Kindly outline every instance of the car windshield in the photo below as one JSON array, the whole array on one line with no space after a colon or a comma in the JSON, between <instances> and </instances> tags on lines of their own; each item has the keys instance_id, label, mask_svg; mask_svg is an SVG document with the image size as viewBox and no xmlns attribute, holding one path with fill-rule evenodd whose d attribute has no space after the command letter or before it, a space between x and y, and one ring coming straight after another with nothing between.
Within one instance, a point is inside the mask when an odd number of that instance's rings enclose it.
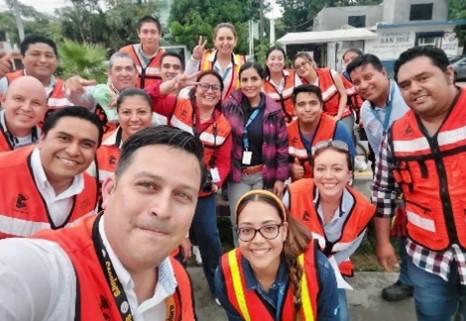
<instances>
[{"instance_id":1,"label":"car windshield","mask_svg":"<svg viewBox=\"0 0 466 321\"><path fill-rule=\"evenodd\" d=\"M450 59L450 63L452 63L456 62L461 59L465 57L466 57L466 56L456 56L451 58Z\"/></svg>"}]
</instances>

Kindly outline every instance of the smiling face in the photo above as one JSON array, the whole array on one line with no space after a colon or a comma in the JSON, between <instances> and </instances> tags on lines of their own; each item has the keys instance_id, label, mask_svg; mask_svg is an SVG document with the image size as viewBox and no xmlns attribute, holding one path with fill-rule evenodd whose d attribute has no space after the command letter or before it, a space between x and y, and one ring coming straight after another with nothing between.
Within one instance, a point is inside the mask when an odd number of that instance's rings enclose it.
<instances>
[{"instance_id":1,"label":"smiling face","mask_svg":"<svg viewBox=\"0 0 466 321\"><path fill-rule=\"evenodd\" d=\"M221 27L223 28L219 28L214 36L214 46L219 52L220 53L224 55L231 55L237 43L237 40L235 35L231 29L227 27Z\"/></svg>"},{"instance_id":2,"label":"smiling face","mask_svg":"<svg viewBox=\"0 0 466 321\"><path fill-rule=\"evenodd\" d=\"M58 63L58 59L52 47L45 43L38 42L36 43L30 44L23 57L22 61L27 74L36 78L42 81L49 81L51 76L56 70Z\"/></svg>"},{"instance_id":3,"label":"smiling face","mask_svg":"<svg viewBox=\"0 0 466 321\"><path fill-rule=\"evenodd\" d=\"M58 183L67 182L71 183L75 176L85 171L94 159L99 139L99 131L95 124L89 121L76 117L66 116L57 120L55 126L48 131L47 134L42 136L38 146L42 165L49 181Z\"/></svg>"},{"instance_id":4,"label":"smiling face","mask_svg":"<svg viewBox=\"0 0 466 321\"><path fill-rule=\"evenodd\" d=\"M136 68L131 58L125 58L121 57L113 59L113 64L109 71L109 77L114 87L119 91L129 88L135 87L137 76L138 76Z\"/></svg>"},{"instance_id":5,"label":"smiling face","mask_svg":"<svg viewBox=\"0 0 466 321\"><path fill-rule=\"evenodd\" d=\"M198 80L198 84L195 88L195 98L197 106L208 109L213 108L217 105L220 100L221 96L221 85L219 79L213 75L207 74Z\"/></svg>"},{"instance_id":6,"label":"smiling face","mask_svg":"<svg viewBox=\"0 0 466 321\"><path fill-rule=\"evenodd\" d=\"M263 80L259 74L256 69L251 67L242 71L240 75L240 88L243 94L251 101L257 100L260 95L262 88L263 84Z\"/></svg>"},{"instance_id":7,"label":"smiling face","mask_svg":"<svg viewBox=\"0 0 466 321\"><path fill-rule=\"evenodd\" d=\"M445 72L433 64L430 58L426 56L420 56L409 61L403 64L398 71L397 80L403 97L408 105L412 109L423 118L433 118L445 115L448 111L454 99L456 92L454 85L452 69L450 65Z\"/></svg>"},{"instance_id":8,"label":"smiling face","mask_svg":"<svg viewBox=\"0 0 466 321\"><path fill-rule=\"evenodd\" d=\"M103 205L105 212L104 231L114 251L125 267L130 273L148 269L153 269L177 247L185 237L190 227L196 205L201 178L201 171L199 162L195 156L179 148L163 145L148 145L137 149L131 157L130 162L117 178L111 178L104 182L103 189Z\"/></svg>"},{"instance_id":9,"label":"smiling face","mask_svg":"<svg viewBox=\"0 0 466 321\"><path fill-rule=\"evenodd\" d=\"M182 73L183 73L182 63L179 59L179 58L172 56L166 56L162 59L160 68L161 72L161 77L163 82L164 81L170 80L174 78L178 75Z\"/></svg>"},{"instance_id":10,"label":"smiling face","mask_svg":"<svg viewBox=\"0 0 466 321\"><path fill-rule=\"evenodd\" d=\"M126 96L121 103L118 109L118 115L120 126L122 129L122 140L125 141L129 137L139 131L152 125L152 108L148 103L146 99L138 95L132 96Z\"/></svg>"},{"instance_id":11,"label":"smiling face","mask_svg":"<svg viewBox=\"0 0 466 321\"><path fill-rule=\"evenodd\" d=\"M294 68L297 74L302 78L308 80L313 79L318 76L317 75L311 61L302 57L298 57L293 61Z\"/></svg>"},{"instance_id":12,"label":"smiling face","mask_svg":"<svg viewBox=\"0 0 466 321\"><path fill-rule=\"evenodd\" d=\"M266 60L266 64L268 68L271 73L275 73L282 72L285 66L285 58L282 52L282 51L278 50L274 50L267 56Z\"/></svg>"},{"instance_id":13,"label":"smiling face","mask_svg":"<svg viewBox=\"0 0 466 321\"><path fill-rule=\"evenodd\" d=\"M29 135L33 127L38 125L40 121L42 121L47 110L46 95L43 85L36 79L29 76L25 76L14 80L8 88L2 100L2 104L5 114L5 119L8 131L17 137L23 137Z\"/></svg>"},{"instance_id":14,"label":"smiling face","mask_svg":"<svg viewBox=\"0 0 466 321\"><path fill-rule=\"evenodd\" d=\"M320 119L322 112L322 104L319 100L316 94L308 92L302 92L297 94L295 104L294 104L296 116L297 116L299 123L307 126L311 126L318 123Z\"/></svg>"},{"instance_id":15,"label":"smiling face","mask_svg":"<svg viewBox=\"0 0 466 321\"><path fill-rule=\"evenodd\" d=\"M323 200L328 199L340 199L345 188L349 182L352 176L352 172L348 166L348 158L347 153L328 148L328 149L318 152L314 158L313 173L314 182L319 191L319 194Z\"/></svg>"},{"instance_id":16,"label":"smiling face","mask_svg":"<svg viewBox=\"0 0 466 321\"><path fill-rule=\"evenodd\" d=\"M356 68L351 72L350 76L354 86L359 95L364 99L374 102L379 100L383 97L388 97L389 87L389 81L385 70L378 71L372 64L369 63Z\"/></svg>"},{"instance_id":17,"label":"smiling face","mask_svg":"<svg viewBox=\"0 0 466 321\"><path fill-rule=\"evenodd\" d=\"M283 223L276 208L270 204L263 201L250 201L238 215L238 228L243 229L258 229L265 226L282 225L276 238L269 240L265 239L258 231L252 240L246 242L239 240L239 248L244 257L248 260L256 275L262 271L276 271L279 265L281 254L283 250L283 245L287 236L287 223Z\"/></svg>"}]
</instances>

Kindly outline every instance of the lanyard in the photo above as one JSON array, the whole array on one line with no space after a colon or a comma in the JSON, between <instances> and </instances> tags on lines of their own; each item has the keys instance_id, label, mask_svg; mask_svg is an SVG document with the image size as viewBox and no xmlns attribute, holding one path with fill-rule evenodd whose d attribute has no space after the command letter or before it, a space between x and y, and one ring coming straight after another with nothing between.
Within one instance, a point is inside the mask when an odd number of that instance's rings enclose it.
<instances>
[{"instance_id":1,"label":"lanyard","mask_svg":"<svg viewBox=\"0 0 466 321\"><path fill-rule=\"evenodd\" d=\"M105 248L101 237L98 228L100 219L103 215L101 213L96 219L93 226L92 237L94 244L97 256L108 285L111 290L116 305L119 311L121 316L121 320L130 321L134 320L128 300L125 292L122 285L119 280L115 271L113 265L107 252Z\"/></svg>"},{"instance_id":2,"label":"lanyard","mask_svg":"<svg viewBox=\"0 0 466 321\"><path fill-rule=\"evenodd\" d=\"M374 116L379 122L383 127L383 129L384 135L388 129L392 110L392 105L390 104L385 107L385 114L383 122L379 114L375 111L375 107L373 106L372 105L370 109Z\"/></svg>"},{"instance_id":3,"label":"lanyard","mask_svg":"<svg viewBox=\"0 0 466 321\"><path fill-rule=\"evenodd\" d=\"M249 150L248 130L248 128L251 124L257 117L260 111L260 108L256 108L251 114L248 119L244 127L243 132L242 141L243 139L243 146L246 151Z\"/></svg>"}]
</instances>

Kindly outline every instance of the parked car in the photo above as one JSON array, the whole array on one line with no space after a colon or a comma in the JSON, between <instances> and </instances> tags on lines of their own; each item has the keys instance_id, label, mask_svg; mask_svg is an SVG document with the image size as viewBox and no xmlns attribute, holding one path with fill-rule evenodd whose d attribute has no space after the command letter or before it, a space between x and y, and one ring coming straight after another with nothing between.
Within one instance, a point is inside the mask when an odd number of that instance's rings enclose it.
<instances>
[{"instance_id":1,"label":"parked car","mask_svg":"<svg viewBox=\"0 0 466 321\"><path fill-rule=\"evenodd\" d=\"M454 69L455 76L455 80L457 81L462 80L466 80L466 55L462 55L464 56L459 56L451 59L450 62Z\"/></svg>"}]
</instances>

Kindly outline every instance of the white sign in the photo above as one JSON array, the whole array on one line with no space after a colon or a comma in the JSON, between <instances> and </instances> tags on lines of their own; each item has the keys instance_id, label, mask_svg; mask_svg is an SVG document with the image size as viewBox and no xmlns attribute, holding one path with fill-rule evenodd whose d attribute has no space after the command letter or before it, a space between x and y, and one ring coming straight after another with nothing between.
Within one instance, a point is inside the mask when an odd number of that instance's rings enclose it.
<instances>
[{"instance_id":1,"label":"white sign","mask_svg":"<svg viewBox=\"0 0 466 321\"><path fill-rule=\"evenodd\" d=\"M415 33L411 31L378 31L377 33L378 37L374 40L365 42L365 52L373 54L377 56L382 60L393 60L397 59L402 52L414 46L415 42Z\"/></svg>"}]
</instances>

